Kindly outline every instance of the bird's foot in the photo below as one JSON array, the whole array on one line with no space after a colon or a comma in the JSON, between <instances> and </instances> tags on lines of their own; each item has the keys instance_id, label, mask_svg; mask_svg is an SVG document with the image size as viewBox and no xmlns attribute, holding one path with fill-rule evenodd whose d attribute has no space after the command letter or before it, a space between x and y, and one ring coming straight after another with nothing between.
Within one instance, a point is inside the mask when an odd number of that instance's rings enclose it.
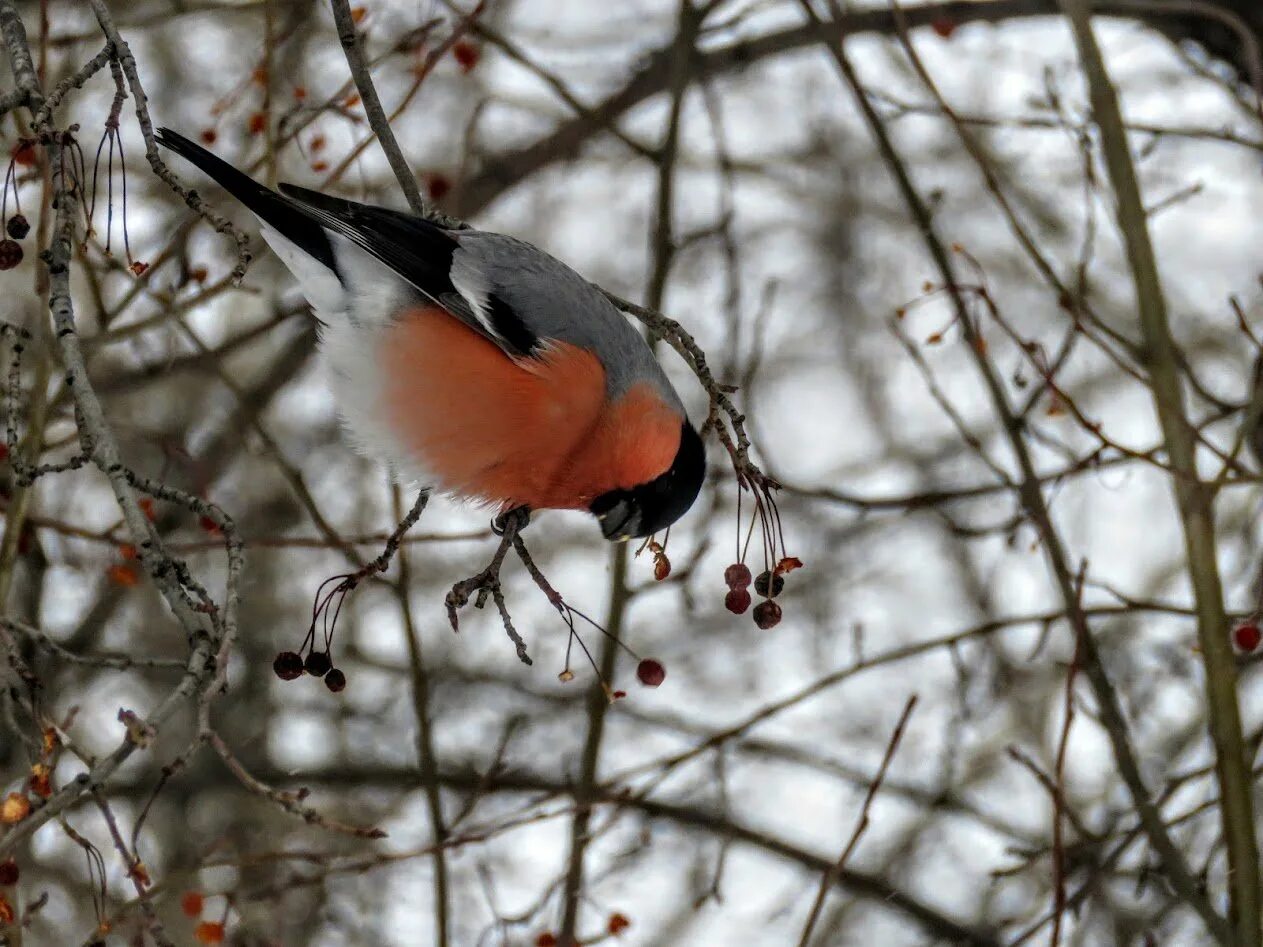
<instances>
[{"instance_id":1,"label":"bird's foot","mask_svg":"<svg viewBox=\"0 0 1263 947\"><path fill-rule=\"evenodd\" d=\"M530 522L531 512L529 506L523 505L506 510L494 518L491 523L491 531L498 536L503 536L511 526L516 534Z\"/></svg>"}]
</instances>

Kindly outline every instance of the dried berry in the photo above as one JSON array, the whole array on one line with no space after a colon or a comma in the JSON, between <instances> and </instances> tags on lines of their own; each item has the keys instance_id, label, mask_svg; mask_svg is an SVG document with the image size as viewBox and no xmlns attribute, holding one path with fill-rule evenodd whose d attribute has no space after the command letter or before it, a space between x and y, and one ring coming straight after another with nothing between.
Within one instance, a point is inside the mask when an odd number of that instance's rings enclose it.
<instances>
[{"instance_id":1,"label":"dried berry","mask_svg":"<svg viewBox=\"0 0 1263 947\"><path fill-rule=\"evenodd\" d=\"M770 599L760 603L755 608L753 614L754 621L759 628L765 630L772 628L780 622L782 615L780 605Z\"/></svg>"},{"instance_id":2,"label":"dried berry","mask_svg":"<svg viewBox=\"0 0 1263 947\"><path fill-rule=\"evenodd\" d=\"M219 944L223 942L225 934L223 923L215 922L201 922L195 929L194 936L199 944Z\"/></svg>"},{"instance_id":3,"label":"dried berry","mask_svg":"<svg viewBox=\"0 0 1263 947\"><path fill-rule=\"evenodd\" d=\"M51 779L51 768L47 763L37 762L31 766L31 774L28 780L28 785L32 792L44 799L51 797L53 790Z\"/></svg>"},{"instance_id":4,"label":"dried berry","mask_svg":"<svg viewBox=\"0 0 1263 947\"><path fill-rule=\"evenodd\" d=\"M16 885L19 879L19 869L17 863L12 857L0 863L0 886L11 886Z\"/></svg>"},{"instance_id":5,"label":"dried berry","mask_svg":"<svg viewBox=\"0 0 1263 947\"><path fill-rule=\"evenodd\" d=\"M478 64L480 57L480 51L477 46L467 41L459 41L452 47L452 53L462 72L468 73Z\"/></svg>"},{"instance_id":6,"label":"dried berry","mask_svg":"<svg viewBox=\"0 0 1263 947\"><path fill-rule=\"evenodd\" d=\"M303 667L307 673L317 677L323 677L329 672L332 667L332 662L328 652L313 650L307 657Z\"/></svg>"},{"instance_id":7,"label":"dried berry","mask_svg":"<svg viewBox=\"0 0 1263 947\"><path fill-rule=\"evenodd\" d=\"M24 795L16 792L10 792L0 804L0 824L11 825L21 821L29 815L31 810L30 800Z\"/></svg>"},{"instance_id":8,"label":"dried berry","mask_svg":"<svg viewBox=\"0 0 1263 947\"><path fill-rule=\"evenodd\" d=\"M1263 636L1258 625L1252 622L1248 622L1237 626L1233 631L1233 639L1236 646L1240 651L1247 653L1253 652L1263 640Z\"/></svg>"},{"instance_id":9,"label":"dried berry","mask_svg":"<svg viewBox=\"0 0 1263 947\"><path fill-rule=\"evenodd\" d=\"M204 906L204 900L202 894L196 891L188 891L183 894L180 902L182 912L188 917L193 918L198 917L202 914Z\"/></svg>"},{"instance_id":10,"label":"dried berry","mask_svg":"<svg viewBox=\"0 0 1263 947\"><path fill-rule=\"evenodd\" d=\"M745 589L749 587L752 581L751 571L748 566L743 563L734 563L726 568L724 574L725 584L731 589Z\"/></svg>"},{"instance_id":11,"label":"dried berry","mask_svg":"<svg viewBox=\"0 0 1263 947\"><path fill-rule=\"evenodd\" d=\"M609 934L617 936L624 930L630 926L631 922L623 913L616 912L611 914L607 922L607 930Z\"/></svg>"},{"instance_id":12,"label":"dried berry","mask_svg":"<svg viewBox=\"0 0 1263 947\"><path fill-rule=\"evenodd\" d=\"M346 678L344 673L340 670L336 668L331 668L324 677L325 684L330 691L334 693L340 693L346 686Z\"/></svg>"},{"instance_id":13,"label":"dried berry","mask_svg":"<svg viewBox=\"0 0 1263 947\"><path fill-rule=\"evenodd\" d=\"M669 577L671 570L671 563L665 553L660 553L655 556L654 565L654 576L657 581L662 581Z\"/></svg>"},{"instance_id":14,"label":"dried berry","mask_svg":"<svg viewBox=\"0 0 1263 947\"><path fill-rule=\"evenodd\" d=\"M543 932L537 936L534 943L536 947L556 947L558 942L556 936L549 932Z\"/></svg>"},{"instance_id":15,"label":"dried berry","mask_svg":"<svg viewBox=\"0 0 1263 947\"><path fill-rule=\"evenodd\" d=\"M943 16L938 16L931 20L931 27L936 34L943 39L947 39L951 37L955 31L957 25L955 21L949 17Z\"/></svg>"},{"instance_id":16,"label":"dried berry","mask_svg":"<svg viewBox=\"0 0 1263 947\"><path fill-rule=\"evenodd\" d=\"M274 660L273 667L274 673L283 680L295 680L304 673L304 663L302 658L298 653L291 651L283 651L278 654Z\"/></svg>"},{"instance_id":17,"label":"dried berry","mask_svg":"<svg viewBox=\"0 0 1263 947\"><path fill-rule=\"evenodd\" d=\"M13 239L0 240L0 270L10 270L21 264L24 254L21 246Z\"/></svg>"},{"instance_id":18,"label":"dried berry","mask_svg":"<svg viewBox=\"0 0 1263 947\"><path fill-rule=\"evenodd\" d=\"M782 593L784 585L784 579L779 575L774 575L765 569L754 581L754 588L759 596L774 598ZM769 592L769 582L771 591Z\"/></svg>"},{"instance_id":19,"label":"dried berry","mask_svg":"<svg viewBox=\"0 0 1263 947\"><path fill-rule=\"evenodd\" d=\"M637 669L637 678L644 685L650 687L659 687L665 679L666 673L663 665L655 659L644 659L639 662Z\"/></svg>"},{"instance_id":20,"label":"dried berry","mask_svg":"<svg viewBox=\"0 0 1263 947\"><path fill-rule=\"evenodd\" d=\"M750 607L752 599L748 589L742 588L734 588L729 591L725 598L725 607L731 612L738 615L742 614Z\"/></svg>"},{"instance_id":21,"label":"dried berry","mask_svg":"<svg viewBox=\"0 0 1263 947\"><path fill-rule=\"evenodd\" d=\"M248 120L247 127L250 134L256 135L261 133L267 128L267 117L261 112L256 112L251 115Z\"/></svg>"},{"instance_id":22,"label":"dried berry","mask_svg":"<svg viewBox=\"0 0 1263 947\"><path fill-rule=\"evenodd\" d=\"M126 588L131 588L137 586L140 580L140 574L134 562L115 563L106 569L106 578L114 584Z\"/></svg>"},{"instance_id":23,"label":"dried berry","mask_svg":"<svg viewBox=\"0 0 1263 947\"><path fill-rule=\"evenodd\" d=\"M430 197L436 201L440 201L450 192L452 185L451 180L444 174L435 172L427 175L425 179L427 189Z\"/></svg>"},{"instance_id":24,"label":"dried berry","mask_svg":"<svg viewBox=\"0 0 1263 947\"><path fill-rule=\"evenodd\" d=\"M30 224L26 217L19 213L13 216L7 221L6 230L9 236L16 240L24 239L28 234L30 230Z\"/></svg>"},{"instance_id":25,"label":"dried berry","mask_svg":"<svg viewBox=\"0 0 1263 947\"><path fill-rule=\"evenodd\" d=\"M201 131L200 136L202 142L208 146L215 144L217 137L217 131L212 128L206 128Z\"/></svg>"},{"instance_id":26,"label":"dried berry","mask_svg":"<svg viewBox=\"0 0 1263 947\"><path fill-rule=\"evenodd\" d=\"M129 267L130 270L135 276L140 277L149 269L149 263L137 260L131 263Z\"/></svg>"},{"instance_id":27,"label":"dried berry","mask_svg":"<svg viewBox=\"0 0 1263 947\"><path fill-rule=\"evenodd\" d=\"M803 563L801 559L797 557L787 557L782 558L777 564L774 571L779 575L786 574L796 569L803 568Z\"/></svg>"}]
</instances>

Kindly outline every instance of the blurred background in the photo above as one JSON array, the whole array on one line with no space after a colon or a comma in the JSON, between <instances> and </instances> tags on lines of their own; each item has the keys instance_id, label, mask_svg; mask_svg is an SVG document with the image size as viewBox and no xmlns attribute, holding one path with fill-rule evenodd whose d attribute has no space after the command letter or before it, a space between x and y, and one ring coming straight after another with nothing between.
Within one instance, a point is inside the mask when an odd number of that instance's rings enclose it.
<instances>
[{"instance_id":1,"label":"blurred background","mask_svg":"<svg viewBox=\"0 0 1263 947\"><path fill-rule=\"evenodd\" d=\"M191 505L158 495L141 502L148 530L222 608L228 579L240 606L224 691L188 690L191 639L144 568L107 478L91 465L25 482L1 464L0 603L8 656L0 753L6 801L0 921L10 944L467 945L651 945L1192 944L1226 942L1212 920L1229 914L1229 841L1249 849L1253 815L1224 814L1214 735L1251 794L1259 734L1257 465L1250 453L1261 287L1263 16L1245 0L1103 4L1094 33L1120 98L1168 314L1196 471L1213 489L1212 545L1189 555L1174 486L1186 483L1158 421L1156 386L1109 175L1073 35L1055 3L1006 1L833 7L778 0L566 2L375 0L349 6L378 91L423 195L448 214L537 243L610 291L665 312L693 335L744 417L754 460L776 481L787 551L806 566L785 576L781 623L767 630L726 609L724 576L751 524L728 454L712 435L707 488L669 538L670 576L655 580L652 554L619 555L584 514L545 513L524 534L537 564L565 599L667 669L662 687L639 686L634 658L581 624L582 641L626 697L610 703L596 671L571 644L566 626L514 556L504 566L504 596L535 664L520 663L494 609L465 609L453 635L443 597L495 552L488 512L436 497L387 571L346 600L333 650L346 690L274 676L272 658L304 640L319 583L373 559L415 495L342 439L307 305L243 208L176 157L169 171L249 235L254 261L236 284L237 244L193 212L149 166L132 83L111 127L117 85L110 65L66 93L51 117L82 149L67 175L93 217L77 223L70 283L86 370L127 469L223 509L245 541L245 568L230 578L220 527ZM174 127L254 175L404 208L403 195L370 129L324 0L110 2L154 124ZM4 321L31 330L9 401L21 456L57 464L78 450L76 402L48 321L49 272L36 258L54 230L52 148L28 145L33 115L5 100L6 212L30 219L22 263L2 274ZM0 3L7 50L19 15L45 90L74 75L107 41L90 3ZM698 423L708 417L708 392L665 343L660 358ZM1212 678L1239 708L1243 736L1206 696ZM130 754L101 781L73 782L123 745ZM1142 828L1136 785L1154 802Z\"/></svg>"}]
</instances>

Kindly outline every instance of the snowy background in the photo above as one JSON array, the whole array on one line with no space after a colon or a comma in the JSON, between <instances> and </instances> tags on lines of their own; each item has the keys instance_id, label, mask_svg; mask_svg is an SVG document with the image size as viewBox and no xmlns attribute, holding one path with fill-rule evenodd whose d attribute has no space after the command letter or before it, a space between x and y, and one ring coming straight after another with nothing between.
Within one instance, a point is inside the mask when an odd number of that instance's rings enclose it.
<instances>
[{"instance_id":1,"label":"snowy background","mask_svg":"<svg viewBox=\"0 0 1263 947\"><path fill-rule=\"evenodd\" d=\"M348 566L315 526L295 484L340 536L387 533L395 521L387 475L344 445L301 296L263 243L241 287L226 286L234 244L195 219L146 168L130 100L123 108L131 254L154 265L141 281L103 257L102 218L73 278L89 369L131 466L212 499L239 522L248 545L240 639L213 720L239 760L269 786L312 789L307 805L334 819L387 831L380 842L336 835L247 792L219 758L204 749L160 790L138 842L169 937L194 942L179 895L199 890L232 944L436 944L432 783L442 804L451 943L528 945L560 930L577 795L595 799L577 931L584 944L601 940L614 913L631 921L617 941L630 945L796 944L827 865L843 851L906 700L919 700L840 883L829 891L812 944L1048 943L1054 884L1050 791L1012 751L1053 772L1074 638L1037 534L994 469L1015 473L1013 457L933 265L849 92L822 43L801 42L713 75L693 61L682 107L671 220L678 243L661 307L694 334L745 413L757 460L778 480L788 548L807 565L787 578L782 624L768 632L725 610L722 575L744 530L728 457L710 440L711 479L696 507L670 534L671 578L656 583L648 553L630 562L619 622L627 645L667 666L662 688L640 688L625 654L611 683L629 695L604 711L596 786L581 784L595 673L580 659L562 684L567 628L516 562L506 567L506 597L536 664L520 664L493 611L466 610L456 636L443 609L446 589L483 566L494 548L484 511L436 499L408 547L414 652L398 598L388 585L366 585L349 601L335 646L350 686L336 697L314 680L277 681L270 660L302 639L316 585ZM658 164L594 126L535 168L521 156L576 118L544 74L595 108L675 39L678 10L668 2L581 3L492 2L480 21L531 64L471 32L472 68L446 54L393 125L411 165L445 210L538 244L615 293L644 300L657 210ZM1171 478L1163 467L1106 447L1062 408L1019 349L979 306L978 330L1015 406L1032 399L1025 432L1043 487L1073 570L1086 563L1083 596L1142 771L1183 854L1225 912L1224 858L1203 678ZM1136 20L1101 20L1096 31L1124 106L1176 338L1205 397L1189 396L1211 442L1232 450L1256 355L1229 300L1259 334L1262 124L1232 69ZM194 136L213 128L215 152L258 175L403 207L381 150L371 142L336 185L324 178L368 132L356 105L325 110L280 150L268 151L298 107L334 99L349 75L326 4L301 2L167 3L112 4L160 123ZM1110 330L1137 339L1132 289L1071 35L1061 18L996 18L912 31L925 67L976 138L1042 253ZM96 471L41 478L5 610L76 652L184 658L185 639L152 587L117 582L119 510ZM945 240L967 250L1008 326L1055 353L1073 323L1013 236L977 167L890 34L860 33L845 46ZM1067 913L1060 938L1076 944L1208 943L1203 922L1173 894L1143 836L1090 691L1080 677L1065 761ZM88 754L108 753L121 737L120 706L144 714L173 687L179 672L84 667L41 653L45 708ZM30 944L85 943L97 922L84 850L53 820L17 849L20 906L49 893L26 934ZM1140 454L1162 445L1151 393L1085 336L1057 372L1058 387L1117 444ZM547 576L575 607L608 621L619 565L587 516L540 515L525 537ZM367 2L361 27L388 112L456 20L439 3ZM1259 496L1247 452L1218 498L1219 562L1230 612L1252 612ZM708 56L804 25L796 2L712 3L698 46ZM106 788L126 835L195 723L179 715ZM112 943L137 943L136 893L96 807L85 803L64 818L102 850ZM87 5L50 2L49 84L70 73L102 45ZM224 556L189 513L159 502L156 525L213 592L223 586ZM114 89L107 71L69 97L57 120L77 124L90 165ZM651 150L662 140L671 98L664 88L612 118L620 136ZM2 277L7 319L36 325L44 313L29 239L25 264ZM73 416L54 370L46 459L64 457L73 441ZM1257 667L1243 657L1238 695L1251 754L1262 725ZM706 395L674 352L661 356L696 421L706 417ZM253 229L249 216L182 161L170 167L223 213ZM979 450L970 448L891 328L906 332ZM0 744L9 789L21 789L29 750L8 733ZM398 38L436 18L421 51L389 51ZM85 767L66 752L53 777L59 786ZM35 223L42 189L29 179L20 196ZM1203 449L1203 474L1214 478L1222 463ZM217 354L199 356L187 328ZM21 8L35 38L36 5Z\"/></svg>"}]
</instances>

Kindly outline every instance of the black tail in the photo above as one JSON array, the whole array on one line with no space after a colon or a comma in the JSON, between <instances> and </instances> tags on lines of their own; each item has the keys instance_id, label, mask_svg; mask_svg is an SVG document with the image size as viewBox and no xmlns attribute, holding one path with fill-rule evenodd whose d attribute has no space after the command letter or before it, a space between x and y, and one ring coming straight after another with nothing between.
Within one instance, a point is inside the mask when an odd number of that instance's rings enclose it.
<instances>
[{"instance_id":1,"label":"black tail","mask_svg":"<svg viewBox=\"0 0 1263 947\"><path fill-rule=\"evenodd\" d=\"M336 268L332 248L325 232L319 223L297 203L264 186L194 142L171 129L163 127L158 129L155 136L158 143L189 161L218 183L257 216L304 251L335 272Z\"/></svg>"}]
</instances>

